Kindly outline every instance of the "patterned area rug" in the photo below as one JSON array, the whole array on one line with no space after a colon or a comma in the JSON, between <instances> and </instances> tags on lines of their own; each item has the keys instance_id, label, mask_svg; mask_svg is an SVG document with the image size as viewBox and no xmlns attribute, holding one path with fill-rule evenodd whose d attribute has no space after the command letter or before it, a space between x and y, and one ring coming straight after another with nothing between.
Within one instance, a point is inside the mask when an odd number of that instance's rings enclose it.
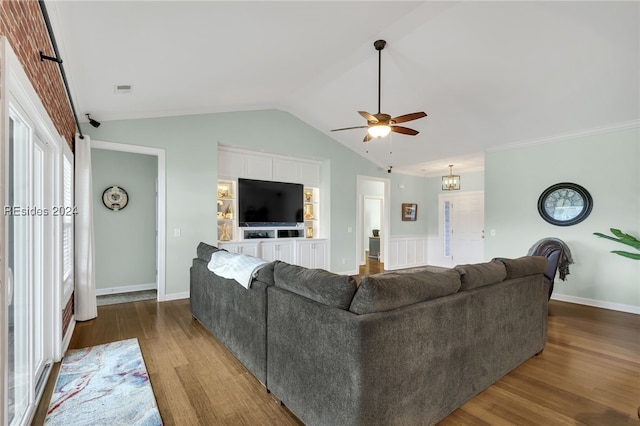
<instances>
[{"instance_id":1,"label":"patterned area rug","mask_svg":"<svg viewBox=\"0 0 640 426\"><path fill-rule=\"evenodd\" d=\"M137 339L130 339L82 349L68 351L62 362L44 425L80 426L85 425L139 425L150 426L163 425Z\"/></svg>"}]
</instances>

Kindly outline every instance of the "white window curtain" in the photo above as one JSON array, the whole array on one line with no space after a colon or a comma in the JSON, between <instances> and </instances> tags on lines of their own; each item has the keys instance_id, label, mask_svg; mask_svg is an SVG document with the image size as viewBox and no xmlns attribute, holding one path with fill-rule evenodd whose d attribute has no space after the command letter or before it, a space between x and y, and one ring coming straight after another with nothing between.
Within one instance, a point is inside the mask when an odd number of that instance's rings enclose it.
<instances>
[{"instance_id":1,"label":"white window curtain","mask_svg":"<svg viewBox=\"0 0 640 426\"><path fill-rule=\"evenodd\" d=\"M96 287L95 280L93 208L91 158L91 144L89 136L85 135L82 140L78 135L75 139L75 201L78 213L75 218L75 268L76 272L75 281L75 320L84 321L97 317Z\"/></svg>"}]
</instances>

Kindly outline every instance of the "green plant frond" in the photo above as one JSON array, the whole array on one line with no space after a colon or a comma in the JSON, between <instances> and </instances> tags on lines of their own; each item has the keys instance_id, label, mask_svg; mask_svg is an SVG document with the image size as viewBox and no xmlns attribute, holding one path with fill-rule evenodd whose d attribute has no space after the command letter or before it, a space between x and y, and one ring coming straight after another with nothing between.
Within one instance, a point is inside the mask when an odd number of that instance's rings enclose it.
<instances>
[{"instance_id":1,"label":"green plant frond","mask_svg":"<svg viewBox=\"0 0 640 426\"><path fill-rule=\"evenodd\" d=\"M640 254L636 253L632 253L623 251L612 251L610 252L627 258L628 258L636 260L640 260Z\"/></svg>"},{"instance_id":2,"label":"green plant frond","mask_svg":"<svg viewBox=\"0 0 640 426\"><path fill-rule=\"evenodd\" d=\"M632 247L640 251L640 241L634 237L628 234L622 233L619 229L610 228L611 232L620 238L616 238L597 232L593 234L596 236L621 243Z\"/></svg>"}]
</instances>

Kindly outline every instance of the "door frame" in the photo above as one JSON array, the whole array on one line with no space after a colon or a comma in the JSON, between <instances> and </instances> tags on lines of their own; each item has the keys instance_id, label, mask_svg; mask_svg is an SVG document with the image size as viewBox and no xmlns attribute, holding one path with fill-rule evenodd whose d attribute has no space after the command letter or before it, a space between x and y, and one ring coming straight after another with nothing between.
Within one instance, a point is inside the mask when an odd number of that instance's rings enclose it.
<instances>
[{"instance_id":1,"label":"door frame","mask_svg":"<svg viewBox=\"0 0 640 426\"><path fill-rule=\"evenodd\" d=\"M357 201L356 224L356 270L359 271L359 266L363 264L366 260L364 258L363 237L364 229L363 231L364 222L363 218L364 212L364 196L369 194L365 194L362 188L365 181L381 182L384 184L383 197L382 216L381 221L384 232L380 233L381 239L380 243L381 251L381 256L380 260L383 264L386 260L389 250L390 222L390 179L367 176L361 175L357 175L356 196Z\"/></svg>"},{"instance_id":2,"label":"door frame","mask_svg":"<svg viewBox=\"0 0 640 426\"><path fill-rule=\"evenodd\" d=\"M62 155L68 147L67 142L57 129L13 49L6 37L0 36L0 61L2 80L0 100L0 205L6 206L9 177L7 171L10 109L12 109L28 123L34 137L31 143L35 144L35 138L39 139L42 144L46 145L44 161L49 162L50 174L44 178L49 186L49 201L54 205L59 205L62 191ZM51 365L53 359L59 359L62 351L62 313L63 303L62 280L60 268L60 251L62 238L60 224L62 219L53 217L52 206L39 206L48 210L49 219L43 227L43 248L46 252L45 257L50 256L42 266L50 280L43 288L42 333L43 366ZM6 213L0 235L0 347L3 352L0 356L0 374L2 381L0 388L0 423L4 424L8 423L7 402L7 390L8 364L6 355L8 350L8 320L7 297L8 266L5 258L8 241L6 232L8 219ZM35 386L30 390L29 407L23 420L27 424L31 422L45 386L38 385L48 380L51 369L44 367L40 383L34 375L35 382L29 384ZM34 339L33 330L29 330L29 339Z\"/></svg>"},{"instance_id":3,"label":"door frame","mask_svg":"<svg viewBox=\"0 0 640 426\"><path fill-rule=\"evenodd\" d=\"M166 294L166 197L166 154L165 149L96 140L91 139L91 148L148 155L157 157L157 181L156 224L157 228L156 247L156 267L157 301L164 301Z\"/></svg>"},{"instance_id":4,"label":"door frame","mask_svg":"<svg viewBox=\"0 0 640 426\"><path fill-rule=\"evenodd\" d=\"M438 194L438 242L439 252L438 250L436 261L438 265L451 267L454 266L452 256L446 257L444 255L444 214L443 207L445 201L455 201L465 197L471 196L484 195L484 190L478 191L470 191L450 193L442 193Z\"/></svg>"}]
</instances>

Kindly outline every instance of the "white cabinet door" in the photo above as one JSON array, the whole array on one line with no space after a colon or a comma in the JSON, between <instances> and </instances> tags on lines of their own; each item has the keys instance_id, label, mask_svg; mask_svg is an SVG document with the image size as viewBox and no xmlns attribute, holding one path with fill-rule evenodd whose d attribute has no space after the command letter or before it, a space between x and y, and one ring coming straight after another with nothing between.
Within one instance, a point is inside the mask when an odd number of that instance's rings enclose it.
<instances>
[{"instance_id":1,"label":"white cabinet door","mask_svg":"<svg viewBox=\"0 0 640 426\"><path fill-rule=\"evenodd\" d=\"M289 263L294 263L293 248L293 241L264 241L261 243L260 258L269 261L273 261L278 260Z\"/></svg>"},{"instance_id":2,"label":"white cabinet door","mask_svg":"<svg viewBox=\"0 0 640 426\"><path fill-rule=\"evenodd\" d=\"M273 175L272 170L272 158L264 156L250 155L245 155L245 161L246 167L244 175L241 175L241 177L245 177L250 179L265 180L271 180Z\"/></svg>"},{"instance_id":3,"label":"white cabinet door","mask_svg":"<svg viewBox=\"0 0 640 426\"><path fill-rule=\"evenodd\" d=\"M296 264L309 268L327 269L327 240L308 239L310 240L301 240L296 242Z\"/></svg>"},{"instance_id":4,"label":"white cabinet door","mask_svg":"<svg viewBox=\"0 0 640 426\"><path fill-rule=\"evenodd\" d=\"M254 155L223 150L218 150L218 174L219 178L236 178L240 177L245 178L263 180L271 180L273 175L272 171L273 165L273 159L268 156Z\"/></svg>"},{"instance_id":5,"label":"white cabinet door","mask_svg":"<svg viewBox=\"0 0 640 426\"><path fill-rule=\"evenodd\" d=\"M259 257L258 249L259 245L256 241L251 243L220 243L218 247L228 251L232 253L249 255L250 256Z\"/></svg>"},{"instance_id":6,"label":"white cabinet door","mask_svg":"<svg viewBox=\"0 0 640 426\"><path fill-rule=\"evenodd\" d=\"M319 164L300 162L298 165L298 175L299 181L308 186L316 187L320 186L320 168Z\"/></svg>"},{"instance_id":7,"label":"white cabinet door","mask_svg":"<svg viewBox=\"0 0 640 426\"><path fill-rule=\"evenodd\" d=\"M276 181L286 182L299 183L298 174L298 162L289 160L279 159L274 159L273 164L273 179Z\"/></svg>"},{"instance_id":8,"label":"white cabinet door","mask_svg":"<svg viewBox=\"0 0 640 426\"><path fill-rule=\"evenodd\" d=\"M242 177L245 171L246 166L245 155L229 151L219 150L218 153L218 177L233 178Z\"/></svg>"}]
</instances>

